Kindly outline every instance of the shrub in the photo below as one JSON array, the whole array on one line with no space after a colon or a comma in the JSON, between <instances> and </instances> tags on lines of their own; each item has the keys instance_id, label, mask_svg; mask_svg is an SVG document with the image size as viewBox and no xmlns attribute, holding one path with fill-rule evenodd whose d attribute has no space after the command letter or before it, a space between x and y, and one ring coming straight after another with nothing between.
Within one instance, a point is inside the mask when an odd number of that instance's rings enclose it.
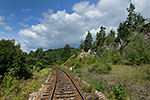
<instances>
[{"instance_id":1,"label":"shrub","mask_svg":"<svg viewBox=\"0 0 150 100\"><path fill-rule=\"evenodd\" d=\"M33 66L35 65L28 65L28 69L33 69Z\"/></svg>"},{"instance_id":2,"label":"shrub","mask_svg":"<svg viewBox=\"0 0 150 100\"><path fill-rule=\"evenodd\" d=\"M113 55L113 59L112 60L113 64L121 64L122 62L122 58L120 53L119 52Z\"/></svg>"},{"instance_id":3,"label":"shrub","mask_svg":"<svg viewBox=\"0 0 150 100\"><path fill-rule=\"evenodd\" d=\"M105 89L107 87L105 86L103 81L99 80L99 81L94 82L94 84L93 84L95 89L99 91L101 91Z\"/></svg>"},{"instance_id":4,"label":"shrub","mask_svg":"<svg viewBox=\"0 0 150 100\"><path fill-rule=\"evenodd\" d=\"M122 84L121 82L119 86L114 85L112 88L114 95L115 93L116 99L122 100L125 99L125 98L127 94L126 88L122 86L124 85Z\"/></svg>"},{"instance_id":5,"label":"shrub","mask_svg":"<svg viewBox=\"0 0 150 100\"><path fill-rule=\"evenodd\" d=\"M41 69L41 67L35 67L34 70L37 70L38 73Z\"/></svg>"},{"instance_id":6,"label":"shrub","mask_svg":"<svg viewBox=\"0 0 150 100\"><path fill-rule=\"evenodd\" d=\"M75 68L75 69L83 67L82 66L82 64L78 62L76 62L74 66Z\"/></svg>"},{"instance_id":7,"label":"shrub","mask_svg":"<svg viewBox=\"0 0 150 100\"><path fill-rule=\"evenodd\" d=\"M37 67L38 67L42 68L43 66L44 65L40 62L38 62L34 65Z\"/></svg>"},{"instance_id":8,"label":"shrub","mask_svg":"<svg viewBox=\"0 0 150 100\"><path fill-rule=\"evenodd\" d=\"M112 70L112 68L110 64L106 63L96 63L92 65L88 70L90 72L95 72L99 74L105 73L103 74L107 73Z\"/></svg>"},{"instance_id":9,"label":"shrub","mask_svg":"<svg viewBox=\"0 0 150 100\"><path fill-rule=\"evenodd\" d=\"M40 73L46 75L51 71L47 68L43 68L45 69L40 70Z\"/></svg>"},{"instance_id":10,"label":"shrub","mask_svg":"<svg viewBox=\"0 0 150 100\"><path fill-rule=\"evenodd\" d=\"M82 70L78 69L77 68L76 73L81 73L81 71Z\"/></svg>"}]
</instances>

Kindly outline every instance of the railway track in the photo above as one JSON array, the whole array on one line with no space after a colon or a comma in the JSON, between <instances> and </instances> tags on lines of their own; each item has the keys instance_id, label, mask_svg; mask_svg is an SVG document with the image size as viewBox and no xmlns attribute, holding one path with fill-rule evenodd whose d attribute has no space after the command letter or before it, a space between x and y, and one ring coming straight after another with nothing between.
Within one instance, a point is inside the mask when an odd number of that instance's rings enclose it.
<instances>
[{"instance_id":1,"label":"railway track","mask_svg":"<svg viewBox=\"0 0 150 100\"><path fill-rule=\"evenodd\" d=\"M54 68L53 68L55 71L55 75L53 80L52 81L53 84L49 84L48 88L46 90L43 94L43 98L42 96L41 100L86 100L86 99L80 90L74 82L72 78L64 71L60 69Z\"/></svg>"}]
</instances>

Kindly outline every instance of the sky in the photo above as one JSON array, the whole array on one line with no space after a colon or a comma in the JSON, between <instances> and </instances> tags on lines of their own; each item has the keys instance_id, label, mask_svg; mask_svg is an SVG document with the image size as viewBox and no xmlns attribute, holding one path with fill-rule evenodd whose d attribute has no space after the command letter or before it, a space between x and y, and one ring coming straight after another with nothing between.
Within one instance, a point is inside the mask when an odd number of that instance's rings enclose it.
<instances>
[{"instance_id":1,"label":"sky","mask_svg":"<svg viewBox=\"0 0 150 100\"><path fill-rule=\"evenodd\" d=\"M99 30L100 26L106 26L106 34L112 29L116 30L118 27L120 22L122 22L126 19L127 15L126 8L128 8L131 1L135 6L135 11L140 13L145 18L150 18L150 0L85 0L30 0L0 0L0 40L3 39L7 40L8 39L15 39L16 44L21 43L21 49L26 52L33 51L39 48L48 49L52 49L64 47L67 44L71 45L69 46L78 48L80 44L80 40L84 40L86 36L88 31L90 31L94 40L95 40L96 34Z\"/></svg>"}]
</instances>

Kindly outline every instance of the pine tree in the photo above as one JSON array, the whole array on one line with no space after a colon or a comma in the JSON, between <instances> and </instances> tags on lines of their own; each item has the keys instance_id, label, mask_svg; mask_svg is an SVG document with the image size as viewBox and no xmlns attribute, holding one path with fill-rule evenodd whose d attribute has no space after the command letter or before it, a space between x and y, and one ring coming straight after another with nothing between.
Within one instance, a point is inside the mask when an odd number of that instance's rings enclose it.
<instances>
[{"instance_id":1,"label":"pine tree","mask_svg":"<svg viewBox=\"0 0 150 100\"><path fill-rule=\"evenodd\" d=\"M96 39L96 43L97 47L102 47L104 44L106 38L105 35L106 35L105 30L106 28L102 26L101 25L100 30L101 31L97 32Z\"/></svg>"},{"instance_id":2,"label":"pine tree","mask_svg":"<svg viewBox=\"0 0 150 100\"><path fill-rule=\"evenodd\" d=\"M117 39L119 40L122 39L124 43L125 42L129 39L129 38L133 30L139 27L144 24L145 19L141 15L140 13L135 12L135 6L131 3L130 2L129 8L126 9L128 13L127 19L123 22L121 22L118 29L117 30L118 34L116 35L118 35Z\"/></svg>"},{"instance_id":3,"label":"pine tree","mask_svg":"<svg viewBox=\"0 0 150 100\"><path fill-rule=\"evenodd\" d=\"M115 34L116 34L114 30L112 29L111 29L109 34L108 32L108 35L106 37L106 45L110 45L109 44L114 42L115 38Z\"/></svg>"},{"instance_id":4,"label":"pine tree","mask_svg":"<svg viewBox=\"0 0 150 100\"><path fill-rule=\"evenodd\" d=\"M80 42L80 46L79 47L81 50L84 49L84 41L82 39Z\"/></svg>"},{"instance_id":5,"label":"pine tree","mask_svg":"<svg viewBox=\"0 0 150 100\"><path fill-rule=\"evenodd\" d=\"M93 39L91 34L88 30L88 33L85 40L84 41L84 51L87 52L92 46Z\"/></svg>"}]
</instances>

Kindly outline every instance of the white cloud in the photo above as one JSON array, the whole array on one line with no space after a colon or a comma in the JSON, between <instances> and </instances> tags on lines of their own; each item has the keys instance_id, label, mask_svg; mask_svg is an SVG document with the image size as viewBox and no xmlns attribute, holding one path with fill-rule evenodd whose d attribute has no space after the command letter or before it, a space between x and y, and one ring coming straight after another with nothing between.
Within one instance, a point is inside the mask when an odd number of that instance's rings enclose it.
<instances>
[{"instance_id":1,"label":"white cloud","mask_svg":"<svg viewBox=\"0 0 150 100\"><path fill-rule=\"evenodd\" d=\"M150 5L150 1L148 0L131 0L131 1L135 6L135 10L141 13L141 16L142 14L145 18L149 18L150 17L150 13L149 9Z\"/></svg>"},{"instance_id":2,"label":"white cloud","mask_svg":"<svg viewBox=\"0 0 150 100\"><path fill-rule=\"evenodd\" d=\"M24 21L28 21L29 19L30 18L25 18Z\"/></svg>"},{"instance_id":3,"label":"white cloud","mask_svg":"<svg viewBox=\"0 0 150 100\"><path fill-rule=\"evenodd\" d=\"M45 49L62 47L66 44L70 44L71 46L78 47L79 45L80 40L85 38L86 35L88 30L92 33L94 39L96 36L96 32L98 32L100 26L105 26L106 28L106 33L108 33L112 27L115 31L116 30L120 22L124 21L126 17L127 13L126 12L126 8L128 7L129 3L130 0L100 0L97 5L93 4L90 4L89 1L80 2L75 4L72 9L74 12L71 14L67 13L66 10L60 11L55 12L57 13L53 13L53 10L49 9L48 10L47 12L43 12L42 14L43 18L37 18L39 19L41 23L36 25L32 25L31 27L19 31L19 35L25 38L27 42L23 42L22 46L28 50L34 49L38 47L41 47ZM141 9L139 8L135 10L139 11L140 9L143 14L148 14L145 16L150 16L150 12L145 13L144 9L149 7L149 4L145 4L148 5L142 9L143 5L141 6L140 5L141 1L139 0L132 0L132 2L135 2L138 7L141 7Z\"/></svg>"},{"instance_id":4,"label":"white cloud","mask_svg":"<svg viewBox=\"0 0 150 100\"><path fill-rule=\"evenodd\" d=\"M5 25L7 24L3 22L5 18L5 16L1 16L0 14L0 26L1 26L6 30L12 31L12 28L7 25Z\"/></svg>"},{"instance_id":5,"label":"white cloud","mask_svg":"<svg viewBox=\"0 0 150 100\"><path fill-rule=\"evenodd\" d=\"M18 22L18 24L24 28L28 28L30 26L27 24L25 24L21 22Z\"/></svg>"},{"instance_id":6,"label":"white cloud","mask_svg":"<svg viewBox=\"0 0 150 100\"><path fill-rule=\"evenodd\" d=\"M24 18L24 21L29 21L31 19L37 20L36 19L33 15L28 16L30 17Z\"/></svg>"},{"instance_id":7,"label":"white cloud","mask_svg":"<svg viewBox=\"0 0 150 100\"><path fill-rule=\"evenodd\" d=\"M23 12L27 12L32 10L31 9L22 9Z\"/></svg>"},{"instance_id":8,"label":"white cloud","mask_svg":"<svg viewBox=\"0 0 150 100\"><path fill-rule=\"evenodd\" d=\"M14 15L16 14L12 14L8 17L7 18L7 19L11 19L17 16Z\"/></svg>"}]
</instances>

